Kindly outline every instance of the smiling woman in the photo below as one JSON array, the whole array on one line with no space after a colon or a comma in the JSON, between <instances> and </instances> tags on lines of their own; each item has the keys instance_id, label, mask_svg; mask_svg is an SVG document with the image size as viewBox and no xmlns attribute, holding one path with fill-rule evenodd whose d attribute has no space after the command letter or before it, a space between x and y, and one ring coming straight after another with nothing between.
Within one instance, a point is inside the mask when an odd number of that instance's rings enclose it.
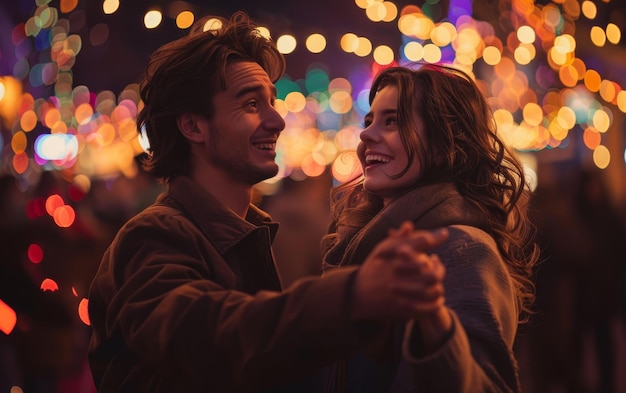
<instances>
[{"instance_id":1,"label":"smiling woman","mask_svg":"<svg viewBox=\"0 0 626 393\"><path fill-rule=\"evenodd\" d=\"M336 391L350 391L361 386L378 386L382 392L401 388L413 391L519 391L521 387L513 347L518 321L527 321L534 298L534 285L530 280L538 254L527 212L529 192L522 165L497 136L495 124L484 96L469 76L454 68L425 64L414 67L393 67L383 70L374 80L370 94L371 110L365 117L365 125L357 151L363 168L363 177L333 190L333 220L325 240L324 271L329 272L337 268L360 263L365 255L392 230L408 219L419 229L447 228L451 234L448 242L433 250L438 257L422 265L423 290L417 295L428 307L416 312L408 323L401 321L388 332L388 339L378 347L336 364L326 378ZM402 337L408 338L401 347Z\"/></svg>"},{"instance_id":2,"label":"smiling woman","mask_svg":"<svg viewBox=\"0 0 626 393\"><path fill-rule=\"evenodd\" d=\"M402 135L399 131L397 105L399 98L398 88L392 84L379 89L372 104L370 112L365 116L365 128L361 134L362 143L360 143L357 152L363 168L364 176L364 188L382 198L385 205L403 193L417 182L427 161L426 155L428 151L427 141L422 122L417 116L415 120L415 130L416 138L412 138L415 145L406 148L403 142ZM410 160L414 161L409 165Z\"/></svg>"}]
</instances>

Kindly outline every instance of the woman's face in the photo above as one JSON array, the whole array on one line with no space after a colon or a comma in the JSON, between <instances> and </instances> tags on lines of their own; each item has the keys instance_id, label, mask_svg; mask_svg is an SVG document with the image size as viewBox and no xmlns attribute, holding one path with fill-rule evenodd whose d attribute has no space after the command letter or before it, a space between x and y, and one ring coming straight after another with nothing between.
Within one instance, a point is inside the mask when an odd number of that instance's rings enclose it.
<instances>
[{"instance_id":1,"label":"woman's face","mask_svg":"<svg viewBox=\"0 0 626 393\"><path fill-rule=\"evenodd\" d=\"M383 198L385 205L400 195L408 188L414 185L421 176L423 170L420 157L416 157L410 164L408 171L398 178L389 177L401 173L409 163L408 157L403 145L400 135L397 112L398 90L395 86L389 85L382 88L376 95L372 103L370 112L365 116L365 128L360 135L361 141L357 149L357 153L363 169L364 177L364 188L369 191ZM422 120L415 114L416 131L420 145L416 151L426 151L425 138Z\"/></svg>"}]
</instances>

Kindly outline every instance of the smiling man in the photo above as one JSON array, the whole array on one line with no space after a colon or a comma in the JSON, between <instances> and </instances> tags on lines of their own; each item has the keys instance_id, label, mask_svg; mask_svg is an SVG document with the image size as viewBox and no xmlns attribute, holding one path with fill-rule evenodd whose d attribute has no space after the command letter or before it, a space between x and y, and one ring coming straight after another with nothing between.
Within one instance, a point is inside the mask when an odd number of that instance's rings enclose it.
<instances>
[{"instance_id":1,"label":"smiling man","mask_svg":"<svg viewBox=\"0 0 626 393\"><path fill-rule=\"evenodd\" d=\"M333 361L374 342L392 319L412 316L419 308L419 288L414 284L427 250L444 242L447 232L414 232L409 225L391 235L364 260L362 266L338 270L322 278L303 279L282 291L270 246L279 225L251 203L253 185L277 174L275 146L286 123L274 107L276 92L274 82L284 73L285 61L272 42L261 36L246 14L238 13L205 31L201 20L189 35L160 47L151 57L140 91L144 106L137 119L138 127L146 129L151 153L144 166L167 186L167 190L149 207L128 221L120 230L105 253L90 289L89 316L93 329L89 359L98 392L263 392L275 389L298 392L315 391L313 374Z\"/></svg>"}]
</instances>

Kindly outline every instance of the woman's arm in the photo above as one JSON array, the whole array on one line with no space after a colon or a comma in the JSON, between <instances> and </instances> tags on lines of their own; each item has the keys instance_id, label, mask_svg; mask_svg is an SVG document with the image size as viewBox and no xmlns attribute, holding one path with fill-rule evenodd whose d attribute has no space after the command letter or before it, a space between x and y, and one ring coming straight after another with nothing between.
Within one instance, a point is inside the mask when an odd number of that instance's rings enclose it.
<instances>
[{"instance_id":1,"label":"woman's arm","mask_svg":"<svg viewBox=\"0 0 626 393\"><path fill-rule=\"evenodd\" d=\"M519 392L519 381L516 361L513 355L512 347L517 325L517 310L510 277L491 237L479 229L465 226L450 227L450 238L447 244L434 251L440 256L446 267L446 277L444 281L446 306L441 308L429 318L419 317L407 324L403 350L406 360L411 365L415 383L420 391L473 392Z\"/></svg>"}]
</instances>

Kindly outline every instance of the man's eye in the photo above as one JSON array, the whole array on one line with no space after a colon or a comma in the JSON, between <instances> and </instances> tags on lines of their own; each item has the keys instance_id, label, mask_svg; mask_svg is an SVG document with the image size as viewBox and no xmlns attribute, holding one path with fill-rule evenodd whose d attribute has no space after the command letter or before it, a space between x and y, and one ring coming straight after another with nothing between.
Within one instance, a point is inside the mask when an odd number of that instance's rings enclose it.
<instances>
[{"instance_id":1,"label":"man's eye","mask_svg":"<svg viewBox=\"0 0 626 393\"><path fill-rule=\"evenodd\" d=\"M258 107L258 102L256 100L252 100L246 103L246 107L254 108Z\"/></svg>"}]
</instances>

